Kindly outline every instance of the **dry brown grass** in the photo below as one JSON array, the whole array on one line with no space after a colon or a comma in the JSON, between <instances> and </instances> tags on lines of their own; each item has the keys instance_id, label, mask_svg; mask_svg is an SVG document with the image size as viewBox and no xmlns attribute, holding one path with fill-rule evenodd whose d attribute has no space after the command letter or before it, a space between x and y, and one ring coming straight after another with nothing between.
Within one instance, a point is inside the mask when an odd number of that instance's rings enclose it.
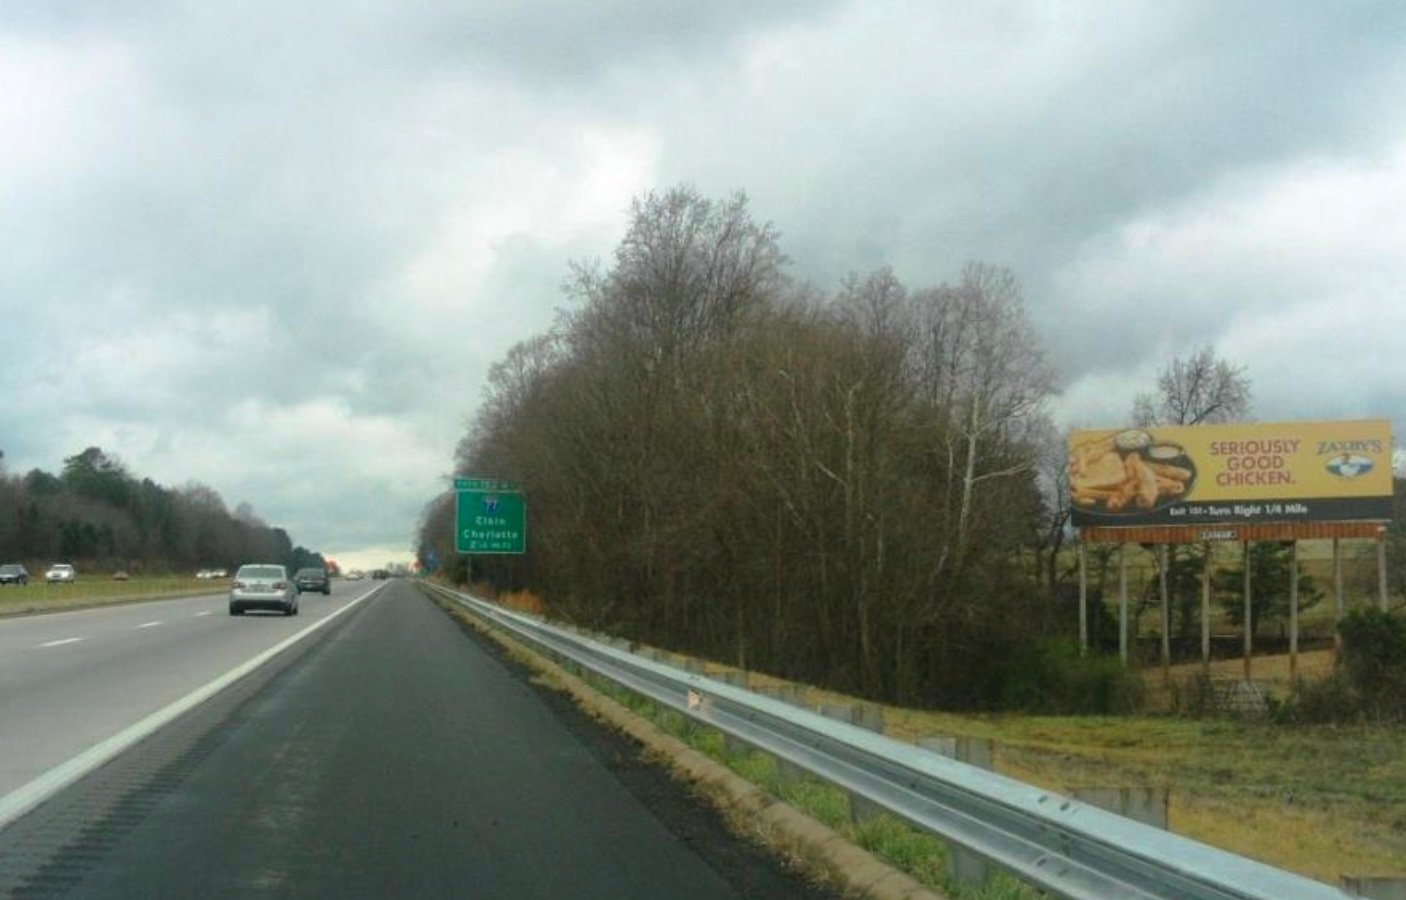
<instances>
[{"instance_id":1,"label":"dry brown grass","mask_svg":"<svg viewBox=\"0 0 1406 900\"><path fill-rule=\"evenodd\" d=\"M1292 687L1290 656L1286 654L1252 656L1250 678L1267 690L1270 695L1282 699L1288 696ZM1151 666L1143 670L1148 712L1165 713L1173 710L1173 688L1164 683L1161 666ZM1327 676L1333 671L1335 655L1331 649L1299 652L1295 670L1297 679L1317 680ZM1209 676L1214 680L1244 680L1245 674L1243 658L1212 660L1209 665ZM1171 666L1169 670L1172 685L1181 684L1201 676L1203 669L1200 661Z\"/></svg>"},{"instance_id":2,"label":"dry brown grass","mask_svg":"<svg viewBox=\"0 0 1406 900\"><path fill-rule=\"evenodd\" d=\"M504 606L516 611L536 615L544 615L545 607L540 597L529 591L518 591L516 592L506 592L498 596L498 602Z\"/></svg>"},{"instance_id":3,"label":"dry brown grass","mask_svg":"<svg viewBox=\"0 0 1406 900\"><path fill-rule=\"evenodd\" d=\"M1190 720L1164 716L1106 717L1046 717L1011 715L965 715L884 707L886 733L903 741L938 734L991 738L997 771L1060 793L1084 786L1151 786L1168 788L1170 828L1176 833L1333 884L1340 874L1406 873L1406 726L1282 726L1261 722L1224 719ZM1255 658L1255 677L1288 686L1287 657ZM1331 668L1331 651L1300 655L1301 676ZM807 704L855 702L850 697L802 686L801 693ZM1240 677L1239 659L1214 664L1228 677ZM777 678L752 674L752 687L786 684ZM1181 676L1200 672L1198 663L1177 668ZM1160 682L1160 669L1146 674Z\"/></svg>"}]
</instances>

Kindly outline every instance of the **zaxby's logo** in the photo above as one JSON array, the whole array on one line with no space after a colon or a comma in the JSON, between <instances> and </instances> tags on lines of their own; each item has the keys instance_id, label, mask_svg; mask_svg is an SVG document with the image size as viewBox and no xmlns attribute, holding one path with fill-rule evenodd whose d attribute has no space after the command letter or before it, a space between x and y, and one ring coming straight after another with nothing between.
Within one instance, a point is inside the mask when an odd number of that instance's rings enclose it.
<instances>
[{"instance_id":1,"label":"zaxby's logo","mask_svg":"<svg viewBox=\"0 0 1406 900\"><path fill-rule=\"evenodd\" d=\"M1357 454L1343 453L1332 457L1325 463L1325 467L1330 473L1345 479L1351 479L1362 475L1370 471L1374 467L1371 458Z\"/></svg>"}]
</instances>

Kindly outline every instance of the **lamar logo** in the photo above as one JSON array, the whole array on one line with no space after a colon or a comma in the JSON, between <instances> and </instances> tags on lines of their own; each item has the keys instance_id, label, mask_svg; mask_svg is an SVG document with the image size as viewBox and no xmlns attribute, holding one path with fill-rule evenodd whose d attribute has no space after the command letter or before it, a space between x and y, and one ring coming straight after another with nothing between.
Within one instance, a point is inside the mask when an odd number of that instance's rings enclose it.
<instances>
[{"instance_id":1,"label":"lamar logo","mask_svg":"<svg viewBox=\"0 0 1406 900\"><path fill-rule=\"evenodd\" d=\"M1371 459L1362 455L1347 453L1343 453L1329 459L1325 464L1325 468L1332 474L1345 479L1351 479L1367 473L1374 467Z\"/></svg>"}]
</instances>

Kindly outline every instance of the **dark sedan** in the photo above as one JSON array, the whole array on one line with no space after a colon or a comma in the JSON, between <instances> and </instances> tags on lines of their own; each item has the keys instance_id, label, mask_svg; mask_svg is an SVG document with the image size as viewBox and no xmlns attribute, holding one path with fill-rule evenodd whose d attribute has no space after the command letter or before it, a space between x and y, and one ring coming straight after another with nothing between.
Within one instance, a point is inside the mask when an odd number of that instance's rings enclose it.
<instances>
[{"instance_id":1,"label":"dark sedan","mask_svg":"<svg viewBox=\"0 0 1406 900\"><path fill-rule=\"evenodd\" d=\"M30 578L27 570L22 564L5 564L0 566L0 584L14 584L23 585L28 584Z\"/></svg>"},{"instance_id":2,"label":"dark sedan","mask_svg":"<svg viewBox=\"0 0 1406 900\"><path fill-rule=\"evenodd\" d=\"M299 592L319 592L325 595L330 595L330 580L327 570L323 568L304 568L297 572L294 579L295 584Z\"/></svg>"}]
</instances>

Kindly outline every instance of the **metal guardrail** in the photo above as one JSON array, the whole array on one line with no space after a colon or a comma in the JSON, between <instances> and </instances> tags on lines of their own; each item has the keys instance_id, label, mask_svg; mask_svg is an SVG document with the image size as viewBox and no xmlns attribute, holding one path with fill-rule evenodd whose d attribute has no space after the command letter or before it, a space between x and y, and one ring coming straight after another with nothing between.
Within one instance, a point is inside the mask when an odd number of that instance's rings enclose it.
<instances>
[{"instance_id":1,"label":"metal guardrail","mask_svg":"<svg viewBox=\"0 0 1406 900\"><path fill-rule=\"evenodd\" d=\"M1285 900L1349 897L1335 888L1105 811L1101 809L695 673L690 673L436 585L427 585L515 636L815 775L948 842L953 843L1051 894L1082 900L1118 898L1226 898Z\"/></svg>"}]
</instances>

